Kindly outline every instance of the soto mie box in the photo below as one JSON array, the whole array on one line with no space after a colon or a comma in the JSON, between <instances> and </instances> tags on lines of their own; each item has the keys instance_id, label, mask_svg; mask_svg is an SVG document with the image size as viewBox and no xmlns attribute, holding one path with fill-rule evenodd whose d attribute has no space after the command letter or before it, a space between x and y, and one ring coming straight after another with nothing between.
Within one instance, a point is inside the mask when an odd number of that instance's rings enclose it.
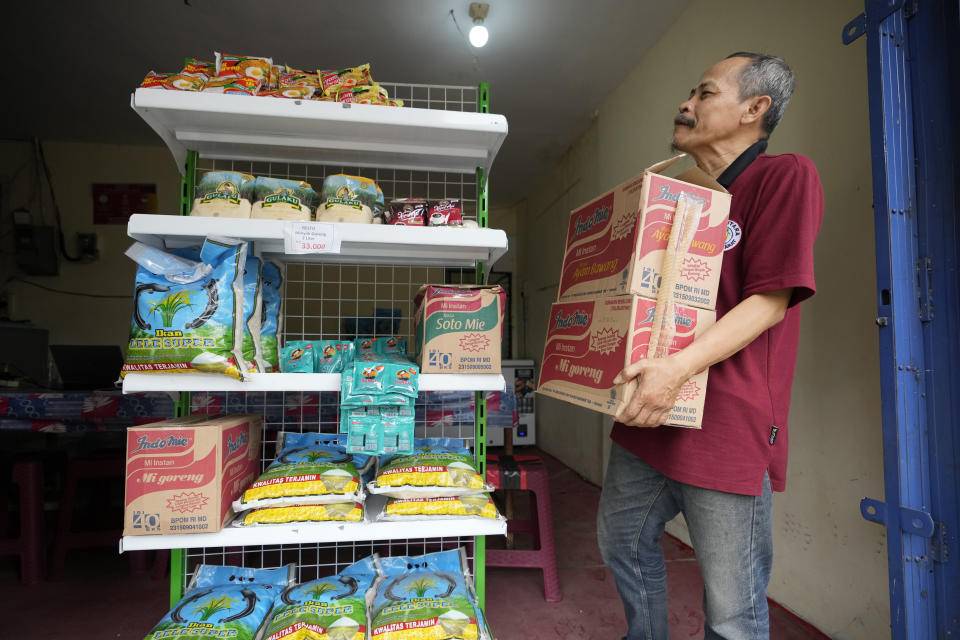
<instances>
[{"instance_id":1,"label":"soto mie box","mask_svg":"<svg viewBox=\"0 0 960 640\"><path fill-rule=\"evenodd\" d=\"M681 257L674 290L676 303L706 309L715 308L724 248L731 197L716 181L698 168L690 169L674 179L658 174L677 161L679 157L658 164L572 212L570 218L557 301L631 293L651 298L658 296L664 259L679 195L684 192L700 200L703 206L689 249Z\"/></svg>"},{"instance_id":2,"label":"soto mie box","mask_svg":"<svg viewBox=\"0 0 960 640\"><path fill-rule=\"evenodd\" d=\"M263 417L258 415L234 415L230 416L190 416L129 428L127 434L124 535L218 532L232 517L231 503L255 480L260 470L260 441Z\"/></svg>"},{"instance_id":3,"label":"soto mie box","mask_svg":"<svg viewBox=\"0 0 960 640\"><path fill-rule=\"evenodd\" d=\"M415 327L416 359L422 373L468 373L497 374L501 372L501 344L503 328L503 315L506 302L505 290L498 285L423 285L414 299L416 310L414 316Z\"/></svg>"},{"instance_id":4,"label":"soto mie box","mask_svg":"<svg viewBox=\"0 0 960 640\"><path fill-rule=\"evenodd\" d=\"M614 416L620 404L632 393L635 383L614 386L613 380L624 367L646 357L657 302L640 296L628 295L555 303L552 307L542 362L538 393ZM697 428L701 427L708 371L704 370L690 379L681 389L677 403L665 424ZM715 312L676 304L674 309L673 336L669 349L671 354L691 344L696 336L715 322Z\"/></svg>"}]
</instances>

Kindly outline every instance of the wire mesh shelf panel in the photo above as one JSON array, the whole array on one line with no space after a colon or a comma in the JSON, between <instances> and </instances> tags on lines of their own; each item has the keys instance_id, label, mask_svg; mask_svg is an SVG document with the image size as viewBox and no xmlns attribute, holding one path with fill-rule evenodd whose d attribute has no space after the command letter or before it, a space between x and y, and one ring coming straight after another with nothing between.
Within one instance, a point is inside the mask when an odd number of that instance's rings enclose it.
<instances>
[{"instance_id":1,"label":"wire mesh shelf panel","mask_svg":"<svg viewBox=\"0 0 960 640\"><path fill-rule=\"evenodd\" d=\"M404 107L422 108L466 112L477 112L478 91L476 86L425 85L396 83L378 83L386 89L392 99L404 100Z\"/></svg>"}]
</instances>

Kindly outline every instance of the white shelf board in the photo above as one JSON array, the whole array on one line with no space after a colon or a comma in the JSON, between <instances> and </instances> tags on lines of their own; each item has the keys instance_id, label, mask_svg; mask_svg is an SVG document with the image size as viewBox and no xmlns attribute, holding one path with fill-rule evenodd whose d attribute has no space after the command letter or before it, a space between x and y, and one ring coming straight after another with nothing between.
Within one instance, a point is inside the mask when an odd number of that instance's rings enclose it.
<instances>
[{"instance_id":1,"label":"white shelf board","mask_svg":"<svg viewBox=\"0 0 960 640\"><path fill-rule=\"evenodd\" d=\"M130 372L123 378L123 393L158 392L174 392L223 391L246 392L291 391L340 391L341 374L275 373L251 374L242 382L221 374L203 373L180 374ZM421 374L420 379L420 391L503 391L505 383L503 376L499 374Z\"/></svg>"},{"instance_id":2,"label":"white shelf board","mask_svg":"<svg viewBox=\"0 0 960 640\"><path fill-rule=\"evenodd\" d=\"M355 523L337 522L300 523L238 527L227 526L219 532L212 533L124 536L120 539L120 552L129 551L165 549L237 547L260 545L300 544L395 539L415 539L445 537L464 537L507 534L505 519L449 518L437 520L375 522L374 518L381 512L386 502L385 497L370 495L366 499L364 521Z\"/></svg>"},{"instance_id":3,"label":"white shelf board","mask_svg":"<svg viewBox=\"0 0 960 640\"><path fill-rule=\"evenodd\" d=\"M336 233L341 240L340 253L284 255L284 228L289 222L277 220L215 218L198 216L177 216L146 214L133 214L128 221L128 234L131 238L159 248L176 248L201 244L208 235L228 236L253 242L256 254L301 261L374 264L404 264L426 266L471 267L480 259L488 270L507 251L508 241L504 230L443 227L427 227L334 223Z\"/></svg>"},{"instance_id":4,"label":"white shelf board","mask_svg":"<svg viewBox=\"0 0 960 640\"><path fill-rule=\"evenodd\" d=\"M139 88L131 95L131 106L166 143L180 169L184 170L187 150L196 150L201 157L272 162L317 164L473 173L478 166L484 168L487 174L507 133L507 120L502 115L397 107L176 91Z\"/></svg>"}]
</instances>

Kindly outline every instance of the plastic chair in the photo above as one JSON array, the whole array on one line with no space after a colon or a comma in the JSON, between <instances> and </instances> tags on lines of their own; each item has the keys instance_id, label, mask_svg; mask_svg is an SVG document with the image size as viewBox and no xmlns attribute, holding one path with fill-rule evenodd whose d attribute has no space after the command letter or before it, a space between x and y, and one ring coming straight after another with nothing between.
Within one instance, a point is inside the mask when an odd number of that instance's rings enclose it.
<instances>
[{"instance_id":1,"label":"plastic chair","mask_svg":"<svg viewBox=\"0 0 960 640\"><path fill-rule=\"evenodd\" d=\"M33 585L41 582L43 575L44 545L43 516L43 464L38 460L15 462L12 467L11 481L18 486L19 502L19 535L14 538L0 539L0 555L20 555L21 583L25 585ZM0 505L6 515L7 506L5 498Z\"/></svg>"},{"instance_id":2,"label":"plastic chair","mask_svg":"<svg viewBox=\"0 0 960 640\"><path fill-rule=\"evenodd\" d=\"M560 589L553 532L548 473L540 458L536 456L488 456L487 467L487 481L498 489L508 489L529 491L532 499L530 520L508 520L507 532L530 532L533 537L533 545L538 550L490 549L486 550L486 565L496 567L540 568L543 572L545 601L549 603L561 602L562 598Z\"/></svg>"}]
</instances>

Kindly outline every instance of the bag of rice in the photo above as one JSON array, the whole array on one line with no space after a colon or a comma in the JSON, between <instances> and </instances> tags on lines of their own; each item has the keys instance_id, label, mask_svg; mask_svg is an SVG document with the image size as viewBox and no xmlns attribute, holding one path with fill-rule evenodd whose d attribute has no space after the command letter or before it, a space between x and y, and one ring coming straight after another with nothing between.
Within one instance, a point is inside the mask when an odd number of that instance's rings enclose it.
<instances>
[{"instance_id":1,"label":"bag of rice","mask_svg":"<svg viewBox=\"0 0 960 640\"><path fill-rule=\"evenodd\" d=\"M313 211L317 205L319 197L310 184L306 182L273 178L257 177L253 185L254 201L251 212L251 218L309 221Z\"/></svg>"},{"instance_id":2,"label":"bag of rice","mask_svg":"<svg viewBox=\"0 0 960 640\"><path fill-rule=\"evenodd\" d=\"M346 452L347 437L341 434L306 433L294 432L279 432L277 444L279 450L289 447L316 446L333 447ZM359 474L364 475L375 466L376 458L370 455L359 453L352 455L352 461Z\"/></svg>"},{"instance_id":3,"label":"bag of rice","mask_svg":"<svg viewBox=\"0 0 960 640\"><path fill-rule=\"evenodd\" d=\"M502 519L493 501L488 494L478 494L450 497L428 497L403 499L395 498L388 499L382 513L377 517L377 521L439 520L451 518L459 518Z\"/></svg>"},{"instance_id":4,"label":"bag of rice","mask_svg":"<svg viewBox=\"0 0 960 640\"><path fill-rule=\"evenodd\" d=\"M287 589L276 599L273 612L264 634L266 640L365 640L369 626L367 611L367 594L378 577L373 558L367 558L348 567L338 574L304 583Z\"/></svg>"},{"instance_id":5,"label":"bag of rice","mask_svg":"<svg viewBox=\"0 0 960 640\"><path fill-rule=\"evenodd\" d=\"M342 446L299 441L288 437L279 455L233 505L235 511L240 512L259 508L289 505L324 504L348 502L362 502L364 495L360 473L351 454L347 453ZM309 437L318 434L305 434Z\"/></svg>"},{"instance_id":6,"label":"bag of rice","mask_svg":"<svg viewBox=\"0 0 960 640\"><path fill-rule=\"evenodd\" d=\"M384 579L376 585L371 612L371 636L380 640L419 640L427 638L462 640L486 640L490 637L483 615L477 604L463 548L415 557L403 557L373 558Z\"/></svg>"},{"instance_id":7,"label":"bag of rice","mask_svg":"<svg viewBox=\"0 0 960 640\"><path fill-rule=\"evenodd\" d=\"M384 198L379 186L370 179L342 174L336 174L325 177L320 196L321 204L316 211L316 220L326 222L371 223L375 217L381 217L384 206Z\"/></svg>"},{"instance_id":8,"label":"bag of rice","mask_svg":"<svg viewBox=\"0 0 960 640\"><path fill-rule=\"evenodd\" d=\"M274 569L254 569L230 566L199 565L181 601L145 636L145 640L176 638L186 640L206 640L210 638L233 638L237 640L255 640L266 622L276 599L295 582L293 564Z\"/></svg>"},{"instance_id":9,"label":"bag of rice","mask_svg":"<svg viewBox=\"0 0 960 640\"><path fill-rule=\"evenodd\" d=\"M248 174L229 171L214 171L203 173L195 189L195 197L190 215L195 216L245 218L250 217L254 177Z\"/></svg>"},{"instance_id":10,"label":"bag of rice","mask_svg":"<svg viewBox=\"0 0 960 640\"><path fill-rule=\"evenodd\" d=\"M243 321L244 332L242 344L242 353L247 372L262 372L263 370L260 365L262 358L260 335L263 300L262 299L261 260L254 256L247 256L243 279Z\"/></svg>"},{"instance_id":11,"label":"bag of rice","mask_svg":"<svg viewBox=\"0 0 960 640\"><path fill-rule=\"evenodd\" d=\"M358 522L363 519L362 503L357 502L304 505L293 505L254 509L240 513L232 522L232 526L243 527L264 524L275 524L297 522L318 522L333 521Z\"/></svg>"},{"instance_id":12,"label":"bag of rice","mask_svg":"<svg viewBox=\"0 0 960 640\"><path fill-rule=\"evenodd\" d=\"M494 487L485 483L483 476L478 472L473 456L460 439L415 439L414 452L410 454L385 455L381 458L376 480L368 485L368 492L398 498L411 498L431 496L459 496L493 491Z\"/></svg>"},{"instance_id":13,"label":"bag of rice","mask_svg":"<svg viewBox=\"0 0 960 640\"><path fill-rule=\"evenodd\" d=\"M152 272L145 264L150 262L141 257L137 271L131 331L121 377L132 371L150 373L186 373L203 372L222 373L242 381L243 297L243 268L246 259L247 243L239 240L208 237L201 248L197 269L179 274L169 273L165 275ZM154 248L155 255L177 259Z\"/></svg>"},{"instance_id":14,"label":"bag of rice","mask_svg":"<svg viewBox=\"0 0 960 640\"><path fill-rule=\"evenodd\" d=\"M281 320L282 294L281 290L282 280L280 269L275 263L267 261L262 264L261 273L262 308L261 317L260 338L262 358L260 365L262 372L280 372L279 338Z\"/></svg>"}]
</instances>

